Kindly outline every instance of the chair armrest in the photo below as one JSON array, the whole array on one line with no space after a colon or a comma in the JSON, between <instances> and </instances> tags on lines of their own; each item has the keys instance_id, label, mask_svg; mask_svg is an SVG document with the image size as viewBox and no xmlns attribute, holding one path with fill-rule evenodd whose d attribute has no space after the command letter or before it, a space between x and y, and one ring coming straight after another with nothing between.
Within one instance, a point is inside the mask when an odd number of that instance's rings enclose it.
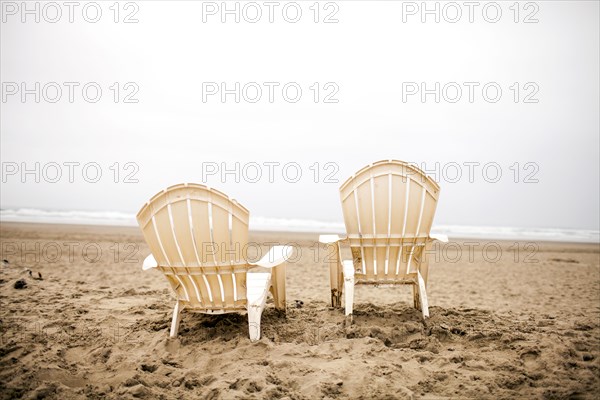
<instances>
[{"instance_id":1,"label":"chair armrest","mask_svg":"<svg viewBox=\"0 0 600 400\"><path fill-rule=\"evenodd\" d=\"M268 253L263 256L258 262L254 263L250 263L250 265L258 266L268 268L272 268L277 266L281 264L289 259L293 251L292 246L272 246Z\"/></svg>"},{"instance_id":2,"label":"chair armrest","mask_svg":"<svg viewBox=\"0 0 600 400\"><path fill-rule=\"evenodd\" d=\"M431 234L430 233L429 238L433 240L437 240L444 243L447 243L448 241L449 240L447 235L439 234Z\"/></svg>"},{"instance_id":3,"label":"chair armrest","mask_svg":"<svg viewBox=\"0 0 600 400\"><path fill-rule=\"evenodd\" d=\"M150 270L148 269L156 268L158 265L155 259L151 253L149 256L147 256L143 263L142 270Z\"/></svg>"},{"instance_id":4,"label":"chair armrest","mask_svg":"<svg viewBox=\"0 0 600 400\"><path fill-rule=\"evenodd\" d=\"M319 235L319 241L320 243L329 244L334 243L345 240L347 238L334 234L326 234L324 235Z\"/></svg>"}]
</instances>

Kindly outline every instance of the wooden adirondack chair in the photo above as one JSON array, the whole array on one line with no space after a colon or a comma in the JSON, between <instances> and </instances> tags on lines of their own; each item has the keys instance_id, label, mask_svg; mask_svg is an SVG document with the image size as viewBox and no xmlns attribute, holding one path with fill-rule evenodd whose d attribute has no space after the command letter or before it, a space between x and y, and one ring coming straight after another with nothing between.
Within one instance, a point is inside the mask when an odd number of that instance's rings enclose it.
<instances>
[{"instance_id":1,"label":"wooden adirondack chair","mask_svg":"<svg viewBox=\"0 0 600 400\"><path fill-rule=\"evenodd\" d=\"M177 301L174 308L170 336L177 337L181 314L184 309L205 314L239 313L248 314L250 340L255 341L260 339L260 318L265 305L268 291L271 290L276 308L285 310L285 262L291 254L292 248L288 246L275 246L257 263L248 262L245 257L248 251L248 234L249 212L243 206L219 191L197 184L178 184L158 193L143 206L137 215L137 219L152 254L147 257L143 264L144 271L155 267L164 274L176 294ZM270 272L247 272L255 266L270 268Z\"/></svg>"},{"instance_id":2,"label":"wooden adirondack chair","mask_svg":"<svg viewBox=\"0 0 600 400\"><path fill-rule=\"evenodd\" d=\"M402 161L384 160L366 166L345 182L340 188L340 193L347 237L343 238L336 235L320 235L320 242L334 245L336 253L329 264L332 306L341 307L341 295L345 291L345 313L351 320L355 284L387 285L408 284L413 285L414 306L422 311L424 318L429 316L426 288L428 273L428 261L425 252L434 240L447 241L447 236L430 234L440 189L439 185L418 168ZM341 260L341 244L349 245L353 260Z\"/></svg>"}]
</instances>

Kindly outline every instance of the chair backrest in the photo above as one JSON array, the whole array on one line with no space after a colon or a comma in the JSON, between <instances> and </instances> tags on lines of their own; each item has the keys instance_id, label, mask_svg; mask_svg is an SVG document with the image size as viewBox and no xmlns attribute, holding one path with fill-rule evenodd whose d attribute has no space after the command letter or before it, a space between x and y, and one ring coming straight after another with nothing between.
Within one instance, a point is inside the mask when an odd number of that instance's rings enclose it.
<instances>
[{"instance_id":1,"label":"chair backrest","mask_svg":"<svg viewBox=\"0 0 600 400\"><path fill-rule=\"evenodd\" d=\"M149 200L137 214L137 219L147 243L158 264L158 268L164 273L175 291L179 300L192 307L207 309L232 308L243 308L246 304L246 272L250 268L244 256L247 251L249 214L248 210L234 200L214 189L198 184L178 184L161 191Z\"/></svg>"},{"instance_id":2,"label":"chair backrest","mask_svg":"<svg viewBox=\"0 0 600 400\"><path fill-rule=\"evenodd\" d=\"M384 160L372 164L363 168L345 182L340 188L340 193L345 224L354 261L357 282L394 282L403 280L407 274L415 273L423 257L423 253L432 224L440 190L439 185L418 168L405 162L394 160Z\"/></svg>"}]
</instances>

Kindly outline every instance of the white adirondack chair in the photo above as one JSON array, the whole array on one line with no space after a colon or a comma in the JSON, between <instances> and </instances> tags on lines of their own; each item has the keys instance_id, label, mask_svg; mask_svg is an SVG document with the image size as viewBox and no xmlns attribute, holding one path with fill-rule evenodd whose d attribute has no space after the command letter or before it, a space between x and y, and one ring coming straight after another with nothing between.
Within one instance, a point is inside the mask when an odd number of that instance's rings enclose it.
<instances>
[{"instance_id":1,"label":"white adirondack chair","mask_svg":"<svg viewBox=\"0 0 600 400\"><path fill-rule=\"evenodd\" d=\"M414 307L421 310L424 318L429 316L426 288L428 275L428 260L425 252L435 239L446 243L448 239L445 235L430 235L440 189L439 185L418 168L402 161L384 160L366 166L339 187L347 237L335 235L320 235L320 242L333 245L336 253L329 263L332 307L341 307L341 293L345 292L345 314L352 320L354 286L359 284L384 285L413 284ZM341 260L341 244L349 245L353 260Z\"/></svg>"},{"instance_id":2,"label":"white adirondack chair","mask_svg":"<svg viewBox=\"0 0 600 400\"><path fill-rule=\"evenodd\" d=\"M291 254L292 248L288 246L275 246L257 263L248 262L245 257L248 251L248 234L249 212L243 206L219 191L202 185L189 183L174 185L158 193L143 206L137 215L137 219L152 254L147 257L142 265L144 270L156 268L164 274L174 291L177 299L173 313L170 337L177 337L181 314L184 309L205 314L239 313L248 314L250 340L255 341L260 339L260 321L269 289L273 295L275 307L285 311L285 262ZM255 266L269 268L270 272L247 272Z\"/></svg>"}]
</instances>

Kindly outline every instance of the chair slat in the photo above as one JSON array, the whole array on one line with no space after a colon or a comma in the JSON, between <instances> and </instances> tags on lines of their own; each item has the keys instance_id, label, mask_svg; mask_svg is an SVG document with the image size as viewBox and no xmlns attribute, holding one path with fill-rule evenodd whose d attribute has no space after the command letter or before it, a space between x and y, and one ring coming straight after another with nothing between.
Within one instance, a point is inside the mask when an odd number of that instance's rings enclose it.
<instances>
[{"instance_id":1,"label":"chair slat","mask_svg":"<svg viewBox=\"0 0 600 400\"><path fill-rule=\"evenodd\" d=\"M247 275L244 271L244 273L235 273L236 294L236 298L235 300L236 304L244 304L247 299L247 293L246 295L247 285Z\"/></svg>"},{"instance_id":2,"label":"chair slat","mask_svg":"<svg viewBox=\"0 0 600 400\"><path fill-rule=\"evenodd\" d=\"M194 278L200 283L200 287L202 291L203 297L204 301L205 299L205 304L207 303L211 305L213 308L217 307L217 303L215 303L214 296L211 289L210 283L206 275L204 274Z\"/></svg>"},{"instance_id":3,"label":"chair slat","mask_svg":"<svg viewBox=\"0 0 600 400\"><path fill-rule=\"evenodd\" d=\"M203 279L201 274L196 275L193 271L202 269L198 267L190 268L191 272L189 278L200 296L201 302L203 306L210 305L214 305L210 298L209 291Z\"/></svg>"},{"instance_id":4,"label":"chair slat","mask_svg":"<svg viewBox=\"0 0 600 400\"><path fill-rule=\"evenodd\" d=\"M211 241L210 224L208 208L208 201L190 200L190 204L189 207L191 211L193 235L195 246L195 251L197 251L197 257L201 264L214 263L215 259L210 250L212 245Z\"/></svg>"},{"instance_id":5,"label":"chair slat","mask_svg":"<svg viewBox=\"0 0 600 400\"><path fill-rule=\"evenodd\" d=\"M422 209L423 203L422 203L424 187L414 180L412 178L410 184L410 189L408 197L408 210L406 224L404 234L406 236L418 236L418 230L422 216Z\"/></svg>"},{"instance_id":6,"label":"chair slat","mask_svg":"<svg viewBox=\"0 0 600 400\"><path fill-rule=\"evenodd\" d=\"M222 199L218 194L211 197L211 213L212 218L211 223L212 235L212 239L215 243L218 250L216 255L218 264L226 265L231 263L231 258L229 252L231 245L230 220L231 208L231 204L228 199Z\"/></svg>"},{"instance_id":7,"label":"chair slat","mask_svg":"<svg viewBox=\"0 0 600 400\"><path fill-rule=\"evenodd\" d=\"M378 235L390 236L390 174L381 174L372 179L374 198L373 205L373 209L375 224L375 233ZM376 275L376 280L381 280L385 279L386 271L389 267L388 263L389 251L389 246L387 247L379 247L375 249Z\"/></svg>"},{"instance_id":8,"label":"chair slat","mask_svg":"<svg viewBox=\"0 0 600 400\"><path fill-rule=\"evenodd\" d=\"M158 234L158 238L163 248L169 265L172 266L180 266L184 265L183 261L179 253L171 223L171 219L169 213L169 209L166 204L154 215L155 226Z\"/></svg>"},{"instance_id":9,"label":"chair slat","mask_svg":"<svg viewBox=\"0 0 600 400\"><path fill-rule=\"evenodd\" d=\"M218 249L217 253L218 263L224 265L230 264L233 259L228 251L232 248L232 243L230 229L231 204L229 200L225 200L218 196L212 197L212 231L213 239ZM229 273L220 273L221 284L223 299L227 307L233 307L235 302L234 297L234 284L232 275Z\"/></svg>"},{"instance_id":10,"label":"chair slat","mask_svg":"<svg viewBox=\"0 0 600 400\"><path fill-rule=\"evenodd\" d=\"M361 185L356 188L357 198L358 202L360 234L375 234L374 227L374 221L373 217L374 209L372 188L370 179L364 181ZM371 247L363 247L362 250L365 273L368 279L375 279L375 250Z\"/></svg>"},{"instance_id":11,"label":"chair slat","mask_svg":"<svg viewBox=\"0 0 600 400\"><path fill-rule=\"evenodd\" d=\"M426 195L425 202L424 210L423 211L422 220L419 232L419 236L429 236L433 222L436 209L437 205L437 201L435 197L428 191Z\"/></svg>"},{"instance_id":12,"label":"chair slat","mask_svg":"<svg viewBox=\"0 0 600 400\"><path fill-rule=\"evenodd\" d=\"M245 221L234 215L232 217L232 223L231 238L234 255L232 261L238 263L246 259L248 250L248 225L247 218Z\"/></svg>"},{"instance_id":13,"label":"chair slat","mask_svg":"<svg viewBox=\"0 0 600 400\"><path fill-rule=\"evenodd\" d=\"M248 240L248 214L244 215L239 213L232 215L232 232L231 230L232 244L235 249L234 261L237 262L244 260L247 255L248 247L247 248ZM235 273L235 299L236 303L247 301L246 292L246 273Z\"/></svg>"},{"instance_id":14,"label":"chair slat","mask_svg":"<svg viewBox=\"0 0 600 400\"><path fill-rule=\"evenodd\" d=\"M201 293L200 295L199 289L193 279L191 275L187 274L179 275L179 277L185 286L189 302L192 307L201 307L203 303Z\"/></svg>"},{"instance_id":15,"label":"chair slat","mask_svg":"<svg viewBox=\"0 0 600 400\"><path fill-rule=\"evenodd\" d=\"M190 222L188 206L188 202L185 198L170 204L172 220L178 222L174 224L173 229L180 254L183 258L183 265L190 266L199 266L199 262L195 248L192 232L192 227Z\"/></svg>"},{"instance_id":16,"label":"chair slat","mask_svg":"<svg viewBox=\"0 0 600 400\"><path fill-rule=\"evenodd\" d=\"M407 194L410 190L410 184L407 177L399 175L392 175L392 196L391 223L391 233L396 234L403 235L405 228L405 218L407 211Z\"/></svg>"},{"instance_id":17,"label":"chair slat","mask_svg":"<svg viewBox=\"0 0 600 400\"><path fill-rule=\"evenodd\" d=\"M212 296L213 302L217 307L225 307L225 297L223 291L222 285L222 281L219 275L218 267L204 267L204 269L207 273L204 275L209 285Z\"/></svg>"},{"instance_id":18,"label":"chair slat","mask_svg":"<svg viewBox=\"0 0 600 400\"><path fill-rule=\"evenodd\" d=\"M177 298L180 299L186 299L186 297L185 293L183 289L180 285L178 280L176 279L174 275L168 275L164 274L167 279L171 287L175 293Z\"/></svg>"},{"instance_id":19,"label":"chair slat","mask_svg":"<svg viewBox=\"0 0 600 400\"><path fill-rule=\"evenodd\" d=\"M143 234L152 254L153 254L156 260L159 265L168 265L168 262L160 243L156 232L154 222L151 218L142 229Z\"/></svg>"},{"instance_id":20,"label":"chair slat","mask_svg":"<svg viewBox=\"0 0 600 400\"><path fill-rule=\"evenodd\" d=\"M184 282L179 275L175 274L173 274L174 282L177 286L176 287L176 291L178 295L178 298L188 302L192 301L191 297L190 299L190 294L187 287Z\"/></svg>"},{"instance_id":21,"label":"chair slat","mask_svg":"<svg viewBox=\"0 0 600 400\"><path fill-rule=\"evenodd\" d=\"M344 196L342 193L342 208L344 219L345 225L348 233L356 234L360 233L358 222L359 218L357 214L357 209L354 191L352 190Z\"/></svg>"},{"instance_id":22,"label":"chair slat","mask_svg":"<svg viewBox=\"0 0 600 400\"><path fill-rule=\"evenodd\" d=\"M357 197L354 188L348 188L347 192L341 192L342 208L347 231L360 236L359 217L359 211L357 205ZM360 246L351 248L355 268L365 273L364 261L363 260L364 256L362 251L362 247Z\"/></svg>"}]
</instances>

